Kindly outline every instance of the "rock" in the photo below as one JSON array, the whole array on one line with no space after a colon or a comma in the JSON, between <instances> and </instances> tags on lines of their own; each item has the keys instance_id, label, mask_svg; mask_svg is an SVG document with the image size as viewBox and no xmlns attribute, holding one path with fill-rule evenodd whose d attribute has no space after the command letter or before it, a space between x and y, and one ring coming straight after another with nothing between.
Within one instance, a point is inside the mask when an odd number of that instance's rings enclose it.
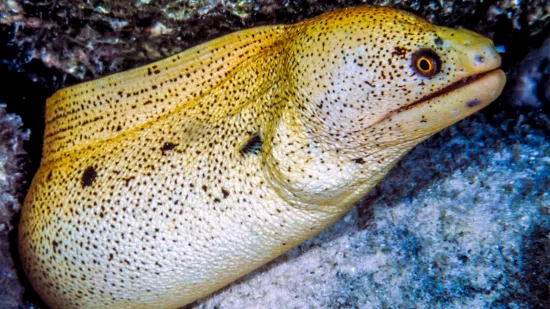
<instances>
[{"instance_id":1,"label":"rock","mask_svg":"<svg viewBox=\"0 0 550 309\"><path fill-rule=\"evenodd\" d=\"M20 192L23 180L22 157L26 153L23 149L23 143L29 139L29 130L22 129L22 122L19 116L6 113L6 106L0 103L0 308L18 308L22 302L23 288L18 272L14 266L14 261L13 257L17 254L16 242L14 241L16 237L14 228L17 223L18 216L14 216L20 211L22 196Z\"/></svg>"},{"instance_id":2,"label":"rock","mask_svg":"<svg viewBox=\"0 0 550 309\"><path fill-rule=\"evenodd\" d=\"M249 0L231 0L227 1L213 0L191 1L174 0L161 2L137 0L76 2L67 0L51 2L26 2L11 0L0 3L0 33L9 34L0 36L0 45L8 47L7 55L0 54L0 59L10 64L11 70L30 72L32 61L39 61L47 67L56 69L71 77L70 83L93 78L120 71L174 54L200 42L240 29L268 23L295 22L334 9L364 4L394 6L414 12L438 24L452 26L462 26L485 34L498 39L497 44L504 44L510 50L522 51L526 47L515 43L531 39L542 32L549 23L550 4L545 0L484 2L470 1L439 1L383 0L355 1L345 0L324 4L309 0L287 1ZM41 75L45 72L31 72ZM68 84L62 81L60 86Z\"/></svg>"},{"instance_id":3,"label":"rock","mask_svg":"<svg viewBox=\"0 0 550 309\"><path fill-rule=\"evenodd\" d=\"M550 133L550 34L543 43L541 47L529 53L521 63L514 71L509 80L507 90L505 95L510 98L509 102L515 109L517 114L527 114L523 117L531 118L531 121L542 127L548 133Z\"/></svg>"}]
</instances>

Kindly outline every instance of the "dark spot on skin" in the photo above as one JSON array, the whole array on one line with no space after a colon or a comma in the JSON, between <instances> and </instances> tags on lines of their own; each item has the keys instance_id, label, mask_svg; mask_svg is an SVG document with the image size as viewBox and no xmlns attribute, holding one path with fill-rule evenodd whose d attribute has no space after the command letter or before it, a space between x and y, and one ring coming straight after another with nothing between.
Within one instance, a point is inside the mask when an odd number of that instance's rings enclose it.
<instances>
[{"instance_id":1,"label":"dark spot on skin","mask_svg":"<svg viewBox=\"0 0 550 309\"><path fill-rule=\"evenodd\" d=\"M391 55L393 58L393 56L404 57L407 53L410 50L404 47L399 46L395 46L394 49L394 50Z\"/></svg>"},{"instance_id":2,"label":"dark spot on skin","mask_svg":"<svg viewBox=\"0 0 550 309\"><path fill-rule=\"evenodd\" d=\"M81 183L82 187L84 188L92 185L95 180L97 176L97 173L94 167L93 166L89 166L84 172L82 176Z\"/></svg>"},{"instance_id":3,"label":"dark spot on skin","mask_svg":"<svg viewBox=\"0 0 550 309\"><path fill-rule=\"evenodd\" d=\"M171 142L167 142L162 146L161 150L163 154L168 151L169 151L173 150L177 145L178 147L178 144L170 143Z\"/></svg>"},{"instance_id":4,"label":"dark spot on skin","mask_svg":"<svg viewBox=\"0 0 550 309\"><path fill-rule=\"evenodd\" d=\"M116 129L117 131L121 131L122 129L122 128L119 124Z\"/></svg>"},{"instance_id":5,"label":"dark spot on skin","mask_svg":"<svg viewBox=\"0 0 550 309\"><path fill-rule=\"evenodd\" d=\"M52 178L53 173L50 169L50 171L47 176L47 181L50 181Z\"/></svg>"},{"instance_id":6,"label":"dark spot on skin","mask_svg":"<svg viewBox=\"0 0 550 309\"><path fill-rule=\"evenodd\" d=\"M373 87L375 86L371 83L367 81L365 81L363 82L371 87Z\"/></svg>"},{"instance_id":7,"label":"dark spot on skin","mask_svg":"<svg viewBox=\"0 0 550 309\"><path fill-rule=\"evenodd\" d=\"M143 105L147 105L152 103L152 101L150 100L147 101L143 103Z\"/></svg>"},{"instance_id":8,"label":"dark spot on skin","mask_svg":"<svg viewBox=\"0 0 550 309\"><path fill-rule=\"evenodd\" d=\"M443 40L439 37L437 37L434 41L434 43L438 46L444 45L443 44Z\"/></svg>"},{"instance_id":9,"label":"dark spot on skin","mask_svg":"<svg viewBox=\"0 0 550 309\"><path fill-rule=\"evenodd\" d=\"M244 154L252 154L257 155L260 150L263 144L263 142L260 136L256 133L254 133L247 143L241 147L240 152Z\"/></svg>"},{"instance_id":10,"label":"dark spot on skin","mask_svg":"<svg viewBox=\"0 0 550 309\"><path fill-rule=\"evenodd\" d=\"M226 198L230 195L229 191L224 188L222 188L222 191L221 189L223 196L223 198Z\"/></svg>"},{"instance_id":11,"label":"dark spot on skin","mask_svg":"<svg viewBox=\"0 0 550 309\"><path fill-rule=\"evenodd\" d=\"M358 159L354 159L353 162L358 164L362 164L366 162L362 159L364 158L356 158Z\"/></svg>"},{"instance_id":12,"label":"dark spot on skin","mask_svg":"<svg viewBox=\"0 0 550 309\"><path fill-rule=\"evenodd\" d=\"M133 176L129 177L124 179L125 183L125 186L128 187L131 180L135 179L135 177Z\"/></svg>"},{"instance_id":13,"label":"dark spot on skin","mask_svg":"<svg viewBox=\"0 0 550 309\"><path fill-rule=\"evenodd\" d=\"M479 101L481 100L476 99L472 100L466 103L466 106L469 108L473 108L480 105L483 102Z\"/></svg>"}]
</instances>

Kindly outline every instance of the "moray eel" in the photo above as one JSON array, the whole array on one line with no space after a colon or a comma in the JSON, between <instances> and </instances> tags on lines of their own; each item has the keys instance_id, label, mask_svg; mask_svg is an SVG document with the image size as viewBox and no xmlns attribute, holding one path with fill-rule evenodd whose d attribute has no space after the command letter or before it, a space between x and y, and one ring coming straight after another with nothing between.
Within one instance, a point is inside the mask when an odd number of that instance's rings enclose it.
<instances>
[{"instance_id":1,"label":"moray eel","mask_svg":"<svg viewBox=\"0 0 550 309\"><path fill-rule=\"evenodd\" d=\"M500 95L506 79L500 67L500 58L491 40L467 30L439 27L411 14L394 9L378 7L360 7L331 12L297 24L260 27L227 35L153 64L63 89L48 98L43 159L25 200L19 231L19 248L24 269L36 291L51 308L177 308L212 293L271 260L336 222L362 197L377 184L405 153L427 137L483 108Z\"/></svg>"}]
</instances>

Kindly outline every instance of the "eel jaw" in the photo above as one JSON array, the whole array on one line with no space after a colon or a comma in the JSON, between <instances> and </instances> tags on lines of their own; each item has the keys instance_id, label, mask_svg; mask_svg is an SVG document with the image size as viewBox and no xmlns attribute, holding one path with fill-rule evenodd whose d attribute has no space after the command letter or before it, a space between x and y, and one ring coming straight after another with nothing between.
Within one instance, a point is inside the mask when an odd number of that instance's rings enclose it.
<instances>
[{"instance_id":1,"label":"eel jaw","mask_svg":"<svg viewBox=\"0 0 550 309\"><path fill-rule=\"evenodd\" d=\"M369 127L374 128L392 127L393 134L382 136L379 141L391 144L418 139L422 140L484 108L496 99L501 93L506 81L505 73L498 67L488 71L467 77L412 103L389 112L380 120Z\"/></svg>"},{"instance_id":2,"label":"eel jaw","mask_svg":"<svg viewBox=\"0 0 550 309\"><path fill-rule=\"evenodd\" d=\"M468 85L474 83L479 80L495 71L502 71L498 68L492 70L478 74L473 75L462 79L456 82L455 82L448 86L418 100L408 105L394 111L394 113L398 113L404 110L406 110L430 100L436 97L441 96Z\"/></svg>"}]
</instances>

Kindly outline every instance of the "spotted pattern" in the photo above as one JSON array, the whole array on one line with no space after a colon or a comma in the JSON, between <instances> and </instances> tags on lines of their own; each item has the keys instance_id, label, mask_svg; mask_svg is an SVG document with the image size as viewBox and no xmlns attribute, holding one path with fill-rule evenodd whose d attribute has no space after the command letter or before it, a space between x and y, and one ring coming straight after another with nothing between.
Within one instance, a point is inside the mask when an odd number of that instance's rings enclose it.
<instances>
[{"instance_id":1,"label":"spotted pattern","mask_svg":"<svg viewBox=\"0 0 550 309\"><path fill-rule=\"evenodd\" d=\"M428 113L398 121L400 115L421 108L437 112L442 103L449 103L444 94L425 104L414 103L468 76L488 70L491 60L490 41L473 33L437 27L407 13L391 9L362 7L328 13L296 25L262 27L231 34L156 63L58 91L47 103L46 130L42 164L26 197L20 228L20 250L25 271L38 293L51 308L177 308L209 294L321 231L339 219L356 201L376 185L399 158L421 140L475 111L488 103L468 94L457 117L445 121ZM415 73L410 64L412 52L428 48L438 54L442 62L441 73L428 79ZM466 63L480 54L484 56L484 67Z\"/></svg>"}]
</instances>

